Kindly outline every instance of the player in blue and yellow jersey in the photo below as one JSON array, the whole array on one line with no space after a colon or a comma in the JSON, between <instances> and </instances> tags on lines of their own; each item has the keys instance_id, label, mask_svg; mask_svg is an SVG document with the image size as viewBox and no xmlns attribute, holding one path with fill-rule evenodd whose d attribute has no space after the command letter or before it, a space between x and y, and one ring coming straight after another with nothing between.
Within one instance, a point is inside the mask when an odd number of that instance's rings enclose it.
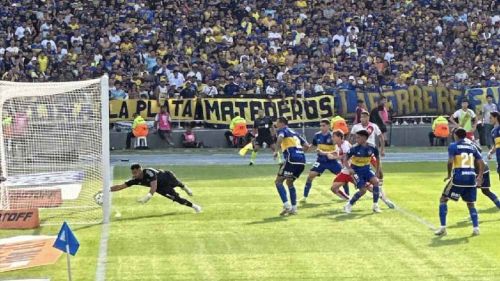
<instances>
[{"instance_id":1,"label":"player in blue and yellow jersey","mask_svg":"<svg viewBox=\"0 0 500 281\"><path fill-rule=\"evenodd\" d=\"M484 166L481 155L475 146L469 141L465 140L467 134L464 128L459 128L454 131L455 142L450 144L448 148L449 159L447 168L448 174L445 180L447 183L440 199L439 214L441 227L434 233L439 236L443 236L447 234L446 228L447 204L448 200L451 199L456 201L460 198L467 203L470 215L473 225L473 235L479 235L478 218L478 214L475 205L477 194L477 186L482 186Z\"/></svg>"},{"instance_id":2,"label":"player in blue and yellow jersey","mask_svg":"<svg viewBox=\"0 0 500 281\"><path fill-rule=\"evenodd\" d=\"M368 191L367 183L371 183L373 187L373 212L378 213L381 211L378 205L378 201L380 193L379 186L379 180L377 176L380 172L381 166L379 152L377 148L367 142L370 135L369 131L363 130L356 131L356 140L357 144L352 147L343 159L345 167L349 167L349 161L351 162L349 171L353 176L355 180L356 186L359 190L349 201L344 207L344 211L349 214L352 210L352 206ZM371 168L371 160L373 156L376 161L376 172L374 173Z\"/></svg>"},{"instance_id":3,"label":"player in blue and yellow jersey","mask_svg":"<svg viewBox=\"0 0 500 281\"><path fill-rule=\"evenodd\" d=\"M327 119L322 119L320 122L320 131L315 134L313 138L312 145L317 148L318 154L317 159L310 171L304 188L303 198L300 201L305 203L309 194L310 190L312 186L312 182L316 177L321 175L325 170L329 170L331 172L336 175L341 171L342 167L337 159L329 159L327 155L336 151L337 149L336 145L333 141L332 136L330 129L330 121Z\"/></svg>"},{"instance_id":4,"label":"player in blue and yellow jersey","mask_svg":"<svg viewBox=\"0 0 500 281\"><path fill-rule=\"evenodd\" d=\"M497 167L497 172L499 176L499 180L500 178L500 114L497 112L492 112L490 115L490 121L494 126L493 130L491 132L491 136L494 144L488 154L488 159L491 159L493 154L496 153Z\"/></svg>"},{"instance_id":5,"label":"player in blue and yellow jersey","mask_svg":"<svg viewBox=\"0 0 500 281\"><path fill-rule=\"evenodd\" d=\"M275 182L276 187L284 206L283 211L279 214L282 216L297 214L297 201L296 190L294 186L294 182L301 174L303 172L306 161L304 151L310 147L307 141L287 126L288 120L284 117L279 117L276 123L277 131L277 147L279 147L283 153L284 161L280 166ZM283 184L286 180L290 195L290 203L288 200L287 193ZM275 152L275 157L277 156L277 152Z\"/></svg>"}]
</instances>

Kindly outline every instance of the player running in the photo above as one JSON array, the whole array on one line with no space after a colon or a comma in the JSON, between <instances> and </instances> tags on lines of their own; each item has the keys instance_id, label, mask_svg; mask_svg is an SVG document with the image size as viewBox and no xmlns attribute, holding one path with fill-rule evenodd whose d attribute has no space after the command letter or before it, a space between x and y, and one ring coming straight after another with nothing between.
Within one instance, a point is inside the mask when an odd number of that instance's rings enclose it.
<instances>
[{"instance_id":1,"label":"player running","mask_svg":"<svg viewBox=\"0 0 500 281\"><path fill-rule=\"evenodd\" d=\"M477 194L477 186L482 186L484 167L481 155L473 144L465 139L467 134L464 128L457 128L454 133L455 142L449 145L448 150L449 157L447 169L449 173L445 179L447 183L440 199L439 214L441 226L434 234L438 236L443 236L447 234L446 225L447 207L447 203L449 199L456 201L461 197L467 204L472 222L473 226L473 235L479 235L479 229L478 214L475 205Z\"/></svg>"},{"instance_id":2,"label":"player running","mask_svg":"<svg viewBox=\"0 0 500 281\"><path fill-rule=\"evenodd\" d=\"M112 186L110 191L114 192L122 190L134 185L138 185L150 187L150 191L143 197L137 200L138 202L143 204L148 202L153 196L156 193L168 198L180 204L193 208L197 214L203 211L201 207L179 196L179 194L175 191L175 187L179 187L185 191L190 196L192 196L192 191L184 184L179 180L176 177L171 171L167 171L151 168L147 168L143 169L139 164L133 164L131 167L132 179L129 180L122 184Z\"/></svg>"},{"instance_id":3,"label":"player running","mask_svg":"<svg viewBox=\"0 0 500 281\"><path fill-rule=\"evenodd\" d=\"M496 112L492 112L490 115L490 121L494 126L493 130L491 131L491 135L494 144L488 154L488 159L492 159L493 154L496 153L497 167L497 172L499 176L499 180L500 178L500 113Z\"/></svg>"},{"instance_id":4,"label":"player running","mask_svg":"<svg viewBox=\"0 0 500 281\"><path fill-rule=\"evenodd\" d=\"M352 176L350 174L348 166L343 166L341 171L335 178L331 188L332 192L344 200L349 200L348 185L349 182L354 183ZM348 141L344 139L344 134L340 131L334 131L332 138L334 142L338 147L337 156L335 153L331 153L326 156L330 159L334 159L336 158L343 162L343 158L347 155L351 147L351 145ZM344 190L339 189L343 186Z\"/></svg>"},{"instance_id":5,"label":"player running","mask_svg":"<svg viewBox=\"0 0 500 281\"><path fill-rule=\"evenodd\" d=\"M258 118L254 122L253 131L255 138L253 144L253 150L251 154L250 161L249 165L253 165L257 156L258 151L262 148L264 143L268 144L267 145L274 153L276 150L274 139L275 134L274 129L273 122L271 118L267 116L264 116L264 112L261 108L258 112ZM282 162L278 154L277 159Z\"/></svg>"},{"instance_id":6,"label":"player running","mask_svg":"<svg viewBox=\"0 0 500 281\"><path fill-rule=\"evenodd\" d=\"M344 211L347 213L351 213L352 207L366 192L368 190L367 183L373 184L373 206L372 208L373 212L378 213L381 211L378 205L379 193L379 178L375 175L379 175L381 167L379 153L378 149L367 141L370 135L368 131L364 130L361 130L356 133L356 138L357 144L352 147L344 158L343 161L345 167L349 167L349 159L351 162L349 172L354 177L357 188L359 189L344 207ZM371 169L370 163L373 156L376 162L376 170L375 174Z\"/></svg>"},{"instance_id":7,"label":"player running","mask_svg":"<svg viewBox=\"0 0 500 281\"><path fill-rule=\"evenodd\" d=\"M321 175L325 170L329 170L331 172L336 175L339 174L342 168L340 164L337 159L331 159L326 155L336 151L336 145L333 141L332 136L330 129L330 121L327 119L322 119L320 122L320 131L314 135L311 148L316 147L318 152L317 159L310 171L305 185L303 193L303 198L299 201L306 203L314 178Z\"/></svg>"},{"instance_id":8,"label":"player running","mask_svg":"<svg viewBox=\"0 0 500 281\"><path fill-rule=\"evenodd\" d=\"M351 135L355 136L358 131L365 130L369 133L368 143L375 147L379 147L380 156L385 156L385 139L383 134L377 125L373 123L369 122L370 115L366 110L361 113L360 123L353 125L351 131ZM380 182L380 199L390 208L396 208L393 202L388 199L383 189L383 179L384 175L382 170L375 166L376 162L375 158L372 158L371 163L374 167L376 169L380 170L379 180ZM376 137L378 137L380 146L377 146Z\"/></svg>"},{"instance_id":9,"label":"player running","mask_svg":"<svg viewBox=\"0 0 500 281\"><path fill-rule=\"evenodd\" d=\"M294 182L301 174L303 172L306 161L304 151L310 147L307 141L287 126L288 120L284 117L279 117L276 123L277 129L277 146L280 147L285 161L280 166L275 182L277 190L283 203L283 209L279 216L293 215L297 214L296 190L294 186ZM283 184L286 180L290 195L290 203L288 200L287 193ZM279 153L275 152L273 156L277 157Z\"/></svg>"}]
</instances>

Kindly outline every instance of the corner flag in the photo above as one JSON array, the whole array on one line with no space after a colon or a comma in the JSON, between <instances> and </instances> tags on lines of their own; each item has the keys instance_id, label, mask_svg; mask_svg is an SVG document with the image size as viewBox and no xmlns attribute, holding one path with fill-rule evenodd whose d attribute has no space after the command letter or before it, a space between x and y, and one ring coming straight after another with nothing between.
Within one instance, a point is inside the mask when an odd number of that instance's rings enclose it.
<instances>
[{"instance_id":1,"label":"corner flag","mask_svg":"<svg viewBox=\"0 0 500 281\"><path fill-rule=\"evenodd\" d=\"M53 247L70 254L74 256L78 250L80 245L77 239L66 222L64 222L57 237L57 238L54 243Z\"/></svg>"}]
</instances>

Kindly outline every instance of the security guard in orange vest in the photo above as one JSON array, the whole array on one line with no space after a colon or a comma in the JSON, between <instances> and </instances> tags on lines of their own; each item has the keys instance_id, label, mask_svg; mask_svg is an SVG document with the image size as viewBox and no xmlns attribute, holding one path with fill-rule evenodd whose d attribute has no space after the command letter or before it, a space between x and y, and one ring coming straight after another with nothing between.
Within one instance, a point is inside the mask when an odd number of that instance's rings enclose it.
<instances>
[{"instance_id":1,"label":"security guard in orange vest","mask_svg":"<svg viewBox=\"0 0 500 281\"><path fill-rule=\"evenodd\" d=\"M446 141L448 138L450 134L447 118L443 116L439 116L433 121L432 128L432 132L429 133L429 136L430 146L433 146L435 138L439 139L441 145L444 146Z\"/></svg>"}]
</instances>

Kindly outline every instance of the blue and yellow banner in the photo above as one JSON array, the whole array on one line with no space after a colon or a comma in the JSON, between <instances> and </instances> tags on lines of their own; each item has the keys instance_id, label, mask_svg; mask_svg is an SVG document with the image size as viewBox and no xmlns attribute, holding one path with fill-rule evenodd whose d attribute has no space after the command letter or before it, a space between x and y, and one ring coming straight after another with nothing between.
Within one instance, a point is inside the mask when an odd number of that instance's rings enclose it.
<instances>
[{"instance_id":1,"label":"blue and yellow banner","mask_svg":"<svg viewBox=\"0 0 500 281\"><path fill-rule=\"evenodd\" d=\"M499 97L500 87L479 88L463 90L448 89L444 87L411 86L406 89L383 91L382 93L374 92L365 92L353 90L340 90L335 93L337 100L337 108L338 114L345 116L352 117L355 112L357 104L357 100L363 100L370 111L377 106L377 101L380 95L387 97L389 107L393 110L394 114L401 116L408 115L433 115L450 114L454 112L459 106L460 101L465 97L469 98L471 108L479 113L482 104L486 101L486 96L489 94L493 95L495 104L499 102Z\"/></svg>"}]
</instances>

